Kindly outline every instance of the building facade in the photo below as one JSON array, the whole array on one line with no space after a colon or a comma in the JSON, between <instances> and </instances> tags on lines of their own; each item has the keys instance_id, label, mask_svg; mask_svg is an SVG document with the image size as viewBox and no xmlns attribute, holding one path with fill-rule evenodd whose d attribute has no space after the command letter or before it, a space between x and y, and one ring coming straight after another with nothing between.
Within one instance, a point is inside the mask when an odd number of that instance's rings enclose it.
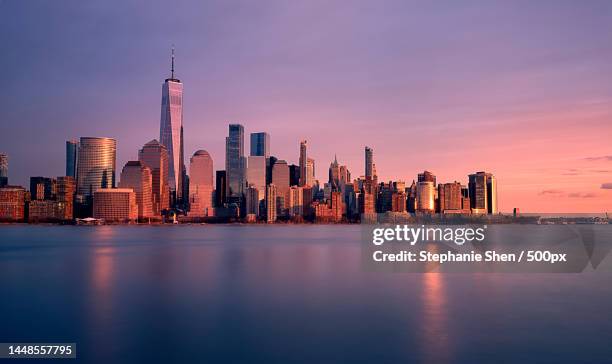
<instances>
[{"instance_id":1,"label":"building facade","mask_svg":"<svg viewBox=\"0 0 612 364\"><path fill-rule=\"evenodd\" d=\"M138 208L138 219L144 219L154 217L153 202L152 175L151 170L139 161L128 161L123 168L121 173L119 187L122 188L129 188L133 190L136 196L136 201Z\"/></svg>"},{"instance_id":2,"label":"building facade","mask_svg":"<svg viewBox=\"0 0 612 364\"><path fill-rule=\"evenodd\" d=\"M213 172L214 170L212 158L208 152L204 150L199 150L194 153L190 160L189 206L190 205L189 215L199 217L214 216L214 191Z\"/></svg>"},{"instance_id":3,"label":"building facade","mask_svg":"<svg viewBox=\"0 0 612 364\"><path fill-rule=\"evenodd\" d=\"M138 220L138 206L136 200L136 193L130 188L103 188L97 190L94 194L93 213L93 217L97 219L101 219L107 222L125 222Z\"/></svg>"},{"instance_id":4,"label":"building facade","mask_svg":"<svg viewBox=\"0 0 612 364\"><path fill-rule=\"evenodd\" d=\"M66 174L64 175L71 177L76 178L77 168L78 145L78 141L74 140L69 140L71 141L66 141Z\"/></svg>"},{"instance_id":5,"label":"building facade","mask_svg":"<svg viewBox=\"0 0 612 364\"><path fill-rule=\"evenodd\" d=\"M167 148L161 143L154 139L144 145L139 151L139 160L141 164L147 167L151 170L152 182L152 207L154 216L160 216L162 212L170 207L170 188L168 183L169 177L169 158Z\"/></svg>"},{"instance_id":6,"label":"building facade","mask_svg":"<svg viewBox=\"0 0 612 364\"><path fill-rule=\"evenodd\" d=\"M26 192L24 188L19 186L4 186L0 188L0 221L18 222L24 220L25 214L25 194Z\"/></svg>"},{"instance_id":7,"label":"building facade","mask_svg":"<svg viewBox=\"0 0 612 364\"><path fill-rule=\"evenodd\" d=\"M227 185L227 196L230 198L242 198L243 190L245 183L245 174L246 160L244 156L244 127L239 124L229 124L229 135L226 139L226 156L225 165Z\"/></svg>"},{"instance_id":8,"label":"building facade","mask_svg":"<svg viewBox=\"0 0 612 364\"><path fill-rule=\"evenodd\" d=\"M102 137L81 137L78 150L77 177L77 195L83 196L86 199L91 198L96 190L100 188L113 188L115 184L116 144L115 139Z\"/></svg>"},{"instance_id":9,"label":"building facade","mask_svg":"<svg viewBox=\"0 0 612 364\"><path fill-rule=\"evenodd\" d=\"M270 153L270 135L265 132L260 132L256 133L250 133L250 156L262 156L269 159Z\"/></svg>"}]
</instances>

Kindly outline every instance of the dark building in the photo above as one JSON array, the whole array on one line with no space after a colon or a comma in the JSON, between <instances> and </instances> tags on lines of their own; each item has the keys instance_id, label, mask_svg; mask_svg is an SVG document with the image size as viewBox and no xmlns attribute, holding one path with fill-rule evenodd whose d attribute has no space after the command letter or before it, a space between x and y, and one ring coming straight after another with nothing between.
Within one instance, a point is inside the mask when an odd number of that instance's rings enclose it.
<instances>
[{"instance_id":1,"label":"dark building","mask_svg":"<svg viewBox=\"0 0 612 364\"><path fill-rule=\"evenodd\" d=\"M75 139L70 141L66 141L66 176L76 178L77 168L77 161L78 143Z\"/></svg>"},{"instance_id":2,"label":"dark building","mask_svg":"<svg viewBox=\"0 0 612 364\"><path fill-rule=\"evenodd\" d=\"M30 191L32 200L54 200L56 196L56 180L52 178L42 177L30 177Z\"/></svg>"},{"instance_id":3,"label":"dark building","mask_svg":"<svg viewBox=\"0 0 612 364\"><path fill-rule=\"evenodd\" d=\"M432 173L428 171L424 171L423 173L419 173L418 176L417 182L433 182L434 187L436 187L436 176Z\"/></svg>"},{"instance_id":4,"label":"dark building","mask_svg":"<svg viewBox=\"0 0 612 364\"><path fill-rule=\"evenodd\" d=\"M300 173L300 167L297 165L293 164L289 166L290 182L290 186L294 186L299 185Z\"/></svg>"},{"instance_id":5,"label":"dark building","mask_svg":"<svg viewBox=\"0 0 612 364\"><path fill-rule=\"evenodd\" d=\"M226 170L220 170L216 172L216 177L215 200L215 207L222 207L227 201L227 193L226 186L227 188L226 177Z\"/></svg>"}]
</instances>

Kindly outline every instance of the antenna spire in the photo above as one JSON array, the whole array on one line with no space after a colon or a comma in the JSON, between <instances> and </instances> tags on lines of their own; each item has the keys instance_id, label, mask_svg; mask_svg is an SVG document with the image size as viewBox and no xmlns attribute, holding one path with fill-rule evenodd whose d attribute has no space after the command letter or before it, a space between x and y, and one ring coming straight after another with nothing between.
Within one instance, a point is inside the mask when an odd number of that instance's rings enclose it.
<instances>
[{"instance_id":1,"label":"antenna spire","mask_svg":"<svg viewBox=\"0 0 612 364\"><path fill-rule=\"evenodd\" d=\"M175 49L174 45L172 45L172 49L171 64L171 79L174 79L174 67L175 53Z\"/></svg>"}]
</instances>

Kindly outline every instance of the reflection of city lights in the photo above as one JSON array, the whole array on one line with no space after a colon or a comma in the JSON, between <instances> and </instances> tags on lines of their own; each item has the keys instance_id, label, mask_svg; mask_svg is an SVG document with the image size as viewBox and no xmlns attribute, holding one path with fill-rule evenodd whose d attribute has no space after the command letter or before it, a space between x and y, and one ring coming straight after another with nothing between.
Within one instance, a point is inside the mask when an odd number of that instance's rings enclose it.
<instances>
[{"instance_id":1,"label":"reflection of city lights","mask_svg":"<svg viewBox=\"0 0 612 364\"><path fill-rule=\"evenodd\" d=\"M450 357L450 352L448 334L449 329L448 324L447 300L443 278L440 273L425 273L423 276L423 317L424 323L423 327L424 339L423 345L426 362L448 362Z\"/></svg>"}]
</instances>

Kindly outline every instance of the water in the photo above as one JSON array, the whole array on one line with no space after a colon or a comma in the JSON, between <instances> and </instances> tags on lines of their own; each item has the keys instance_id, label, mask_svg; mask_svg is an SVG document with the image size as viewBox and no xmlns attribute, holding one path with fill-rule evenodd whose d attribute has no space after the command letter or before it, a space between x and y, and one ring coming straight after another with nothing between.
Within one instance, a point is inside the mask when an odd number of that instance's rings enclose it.
<instances>
[{"instance_id":1,"label":"water","mask_svg":"<svg viewBox=\"0 0 612 364\"><path fill-rule=\"evenodd\" d=\"M76 342L79 361L97 363L138 362L231 362L304 363L373 362L474 363L479 362L610 363L612 359L612 286L610 273L556 274L395 274L362 272L360 257L360 226L259 226L219 225L215 226L104 226L100 227L48 226L0 226L0 342Z\"/></svg>"}]
</instances>

